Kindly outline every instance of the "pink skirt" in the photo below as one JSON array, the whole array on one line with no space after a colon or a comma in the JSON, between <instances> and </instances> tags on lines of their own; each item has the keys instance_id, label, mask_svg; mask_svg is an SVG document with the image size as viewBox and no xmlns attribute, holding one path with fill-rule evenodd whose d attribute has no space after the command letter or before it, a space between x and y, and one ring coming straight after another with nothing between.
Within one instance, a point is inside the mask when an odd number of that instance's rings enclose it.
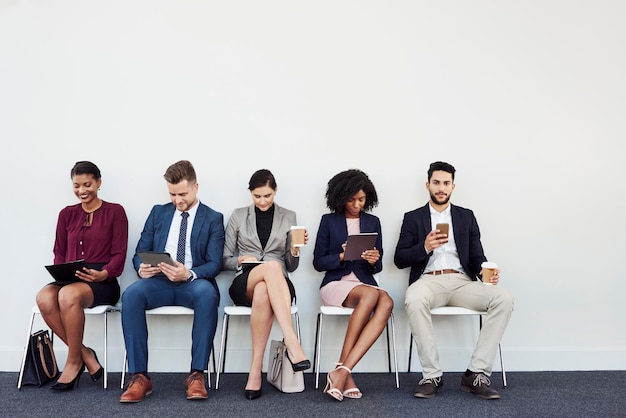
<instances>
[{"instance_id":1,"label":"pink skirt","mask_svg":"<svg viewBox=\"0 0 626 418\"><path fill-rule=\"evenodd\" d=\"M356 287L362 285L377 288L379 287L366 284L362 282L352 272L350 275L344 276L341 280L329 282L320 289L320 296L324 305L327 306L335 306L342 307L344 302L351 291Z\"/></svg>"}]
</instances>

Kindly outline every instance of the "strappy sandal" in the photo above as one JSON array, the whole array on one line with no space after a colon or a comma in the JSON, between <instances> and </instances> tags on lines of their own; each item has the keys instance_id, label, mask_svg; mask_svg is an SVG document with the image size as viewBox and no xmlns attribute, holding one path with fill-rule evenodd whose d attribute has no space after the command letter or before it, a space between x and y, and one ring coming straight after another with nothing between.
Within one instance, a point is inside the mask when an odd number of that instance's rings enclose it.
<instances>
[{"instance_id":1,"label":"strappy sandal","mask_svg":"<svg viewBox=\"0 0 626 418\"><path fill-rule=\"evenodd\" d=\"M349 388L343 391L343 397L349 398L352 399L361 399L363 395L362 394L362 393L358 387L353 387L355 388ZM336 363L336 368L343 365L343 363Z\"/></svg>"},{"instance_id":2,"label":"strappy sandal","mask_svg":"<svg viewBox=\"0 0 626 418\"><path fill-rule=\"evenodd\" d=\"M343 401L344 396L342 392L334 386L334 385L330 377L331 372L330 371L327 375L327 383L323 393L326 393L335 399L339 401ZM342 365L338 366L337 366L335 370L338 368L342 368L346 370L350 373L352 373L350 369Z\"/></svg>"}]
</instances>

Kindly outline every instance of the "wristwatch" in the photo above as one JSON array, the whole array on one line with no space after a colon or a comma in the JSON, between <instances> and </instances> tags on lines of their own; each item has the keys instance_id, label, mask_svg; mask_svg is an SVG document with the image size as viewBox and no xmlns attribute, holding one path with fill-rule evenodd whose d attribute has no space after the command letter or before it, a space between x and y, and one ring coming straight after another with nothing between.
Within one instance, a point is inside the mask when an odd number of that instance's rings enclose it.
<instances>
[{"instance_id":1,"label":"wristwatch","mask_svg":"<svg viewBox=\"0 0 626 418\"><path fill-rule=\"evenodd\" d=\"M190 272L189 276L186 281L189 283L190 282L194 280L194 275L192 271L190 269L189 274Z\"/></svg>"}]
</instances>

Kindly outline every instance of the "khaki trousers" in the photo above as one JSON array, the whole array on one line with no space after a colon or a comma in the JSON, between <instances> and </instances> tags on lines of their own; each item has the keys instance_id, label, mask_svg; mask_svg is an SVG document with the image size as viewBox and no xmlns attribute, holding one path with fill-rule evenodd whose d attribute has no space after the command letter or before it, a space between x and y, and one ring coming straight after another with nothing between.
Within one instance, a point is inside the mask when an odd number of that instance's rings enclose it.
<instances>
[{"instance_id":1,"label":"khaki trousers","mask_svg":"<svg viewBox=\"0 0 626 418\"><path fill-rule=\"evenodd\" d=\"M432 275L424 274L415 282L408 287L405 297L405 305L413 337L416 342L419 357L425 379L442 376L443 372L439 364L439 357L433 331L432 317L429 309L444 306L464 307L476 310L487 311L478 339L469 364L468 369L474 372L481 372L490 377L497 349L510 318L513 309L514 299L510 293L498 285L488 286L479 281L473 281L467 276L463 274L454 274Z\"/></svg>"}]
</instances>

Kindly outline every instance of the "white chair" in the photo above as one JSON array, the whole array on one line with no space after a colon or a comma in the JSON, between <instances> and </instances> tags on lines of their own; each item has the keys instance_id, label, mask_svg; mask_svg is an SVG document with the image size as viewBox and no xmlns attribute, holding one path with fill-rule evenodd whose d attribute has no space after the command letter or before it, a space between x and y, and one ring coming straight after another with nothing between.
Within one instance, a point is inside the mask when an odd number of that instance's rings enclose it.
<instances>
[{"instance_id":1,"label":"white chair","mask_svg":"<svg viewBox=\"0 0 626 418\"><path fill-rule=\"evenodd\" d=\"M232 305L233 306L225 306L224 309L221 340L219 356L216 374L216 391L219 387L220 373L224 372L226 350L229 321L231 316L245 316L249 317L251 314L251 308L249 307ZM298 337L298 340L301 341L301 337L299 317L297 306L293 305L291 307L291 314L294 318L296 332Z\"/></svg>"},{"instance_id":2,"label":"white chair","mask_svg":"<svg viewBox=\"0 0 626 418\"><path fill-rule=\"evenodd\" d=\"M187 315L194 315L194 311L193 309L181 306L164 306L148 310L145 311L146 315L166 315L170 316ZM126 372L127 368L127 353L125 349L122 371L120 389L124 388ZM211 387L210 374L210 370L207 370L207 383L209 388ZM213 361L213 368L215 371L215 360L213 354L213 347L211 350L210 357Z\"/></svg>"},{"instance_id":3,"label":"white chair","mask_svg":"<svg viewBox=\"0 0 626 418\"><path fill-rule=\"evenodd\" d=\"M104 360L102 365L103 369L103 387L106 391L108 387L108 336L108 314L112 312L119 312L120 310L119 305L100 305L92 308L85 308L84 311L85 315L103 315L103 328L104 342L103 346L104 352ZM33 305L31 312L32 312L27 335L26 343L22 360L17 386L18 390L21 388L25 364L29 341L31 335L34 322L35 315L41 314L37 305ZM50 338L53 339L53 334Z\"/></svg>"},{"instance_id":4,"label":"white chair","mask_svg":"<svg viewBox=\"0 0 626 418\"><path fill-rule=\"evenodd\" d=\"M487 315L487 311L479 311L462 307L445 306L431 309L431 315L446 316L466 316L470 315L479 317L479 331L482 327L482 323L483 315ZM499 342L499 351L503 385L505 388L507 385L506 374L502 351L502 344ZM408 368L408 372L411 372L411 364L412 354L413 338L411 334L410 338Z\"/></svg>"},{"instance_id":5,"label":"white chair","mask_svg":"<svg viewBox=\"0 0 626 418\"><path fill-rule=\"evenodd\" d=\"M354 309L352 308L329 306L321 305L317 318L315 345L314 357L313 362L315 373L315 388L319 388L319 374L322 337L323 321L324 316L341 316L348 317L352 315ZM391 324L393 349L393 354L396 388L399 388L399 382L395 330L394 317L392 311L386 329L388 362L389 372L392 373L391 358L391 354L389 334L389 324ZM374 275L374 277L378 284L378 275Z\"/></svg>"}]
</instances>

